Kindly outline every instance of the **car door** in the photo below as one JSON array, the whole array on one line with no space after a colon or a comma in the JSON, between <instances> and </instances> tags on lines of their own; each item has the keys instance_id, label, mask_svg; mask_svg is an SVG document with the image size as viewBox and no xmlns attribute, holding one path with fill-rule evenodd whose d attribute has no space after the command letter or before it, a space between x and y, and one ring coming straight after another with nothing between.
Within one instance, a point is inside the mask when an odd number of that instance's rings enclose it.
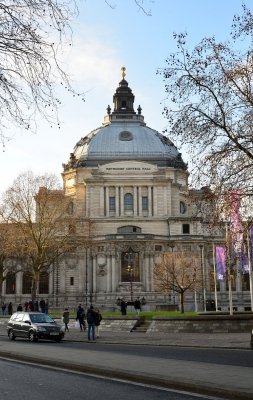
<instances>
[{"instance_id":1,"label":"car door","mask_svg":"<svg viewBox=\"0 0 253 400\"><path fill-rule=\"evenodd\" d=\"M17 313L14 321L13 322L13 329L14 335L19 337L22 336L22 322L21 322L23 318L24 314L25 313L20 312L18 313Z\"/></svg>"},{"instance_id":2,"label":"car door","mask_svg":"<svg viewBox=\"0 0 253 400\"><path fill-rule=\"evenodd\" d=\"M27 339L29 331L31 326L31 322L30 317L28 313L24 313L23 316L23 318L21 322L22 326L22 337L26 337Z\"/></svg>"}]
</instances>

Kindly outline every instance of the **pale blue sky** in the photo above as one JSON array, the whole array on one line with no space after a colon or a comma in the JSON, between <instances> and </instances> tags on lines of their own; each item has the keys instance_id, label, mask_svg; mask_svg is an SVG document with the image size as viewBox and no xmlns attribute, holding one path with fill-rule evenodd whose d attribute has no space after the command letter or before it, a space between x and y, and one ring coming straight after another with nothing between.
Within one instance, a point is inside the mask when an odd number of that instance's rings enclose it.
<instances>
[{"instance_id":1,"label":"pale blue sky","mask_svg":"<svg viewBox=\"0 0 253 400\"><path fill-rule=\"evenodd\" d=\"M135 96L135 109L140 103L147 125L162 132L167 122L162 115L164 100L166 96L161 76L156 74L157 69L165 66L166 55L176 50L176 44L172 37L173 32L187 31L190 45L195 45L205 36L215 35L220 40L227 38L230 31L233 15L241 12L242 1L238 0L144 0L143 4L147 10L151 10L152 16L148 17L136 7L134 0L107 0L114 8L109 7L104 0L83 0L79 3L80 15L73 25L73 49L67 48L64 57L65 67L71 75L74 87L86 91L86 99L84 103L63 93L60 117L62 124L62 129L51 129L44 123L38 120L38 131L36 135L25 132L9 131L14 139L7 144L5 152L1 152L0 160L1 180L0 193L9 186L19 173L29 169L37 173L53 172L60 176L62 169L62 164L67 162L69 155L77 141L101 124L108 104L112 105L112 97L121 78L120 71L122 65L126 66L126 78ZM183 158L187 159L187 155L183 153ZM246 6L252 3L247 0Z\"/></svg>"}]
</instances>

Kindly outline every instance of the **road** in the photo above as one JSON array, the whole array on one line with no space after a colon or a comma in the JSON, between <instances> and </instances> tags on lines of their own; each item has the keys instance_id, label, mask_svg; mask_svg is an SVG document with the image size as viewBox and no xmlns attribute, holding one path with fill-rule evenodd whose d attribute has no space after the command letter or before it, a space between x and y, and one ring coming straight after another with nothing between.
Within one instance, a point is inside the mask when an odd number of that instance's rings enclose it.
<instances>
[{"instance_id":1,"label":"road","mask_svg":"<svg viewBox=\"0 0 253 400\"><path fill-rule=\"evenodd\" d=\"M30 344L26 339L17 338L15 341L15 346L18 342L21 348L22 343L31 346L35 346L39 348L46 349L46 352L50 352L50 348L55 347L59 349L59 345L62 350L66 349L76 351L82 351L86 349L90 351L105 353L108 352L122 356L125 355L131 355L149 358L158 358L164 360L178 360L199 362L207 364L228 365L239 367L248 367L253 368L253 355L252 351L235 349L214 348L197 348L164 346L162 347L149 345L149 346L124 345L114 344L94 343L95 344L90 343L63 341L59 344L55 344L54 342L41 341L35 344ZM4 342L11 343L7 337L0 337L0 348L4 348Z\"/></svg>"},{"instance_id":2,"label":"road","mask_svg":"<svg viewBox=\"0 0 253 400\"><path fill-rule=\"evenodd\" d=\"M179 389L207 395L218 396L229 399L253 399L253 355L251 349L199 348L169 346L141 345L121 344L117 343L111 344L99 342L94 343L66 340L60 343L46 342L31 343L23 339L18 339L10 342L6 336L1 336L0 341L0 356L35 362L49 366L56 366L84 373L94 373L109 378L117 378L140 382L146 385L151 384L168 388Z\"/></svg>"},{"instance_id":3,"label":"road","mask_svg":"<svg viewBox=\"0 0 253 400\"><path fill-rule=\"evenodd\" d=\"M0 360L1 377L0 386L1 400L9 399L16 400L24 399L27 400L56 400L63 400L78 399L83 400L88 399L119 400L151 400L155 399L164 400L196 400L196 396L189 395L181 392L169 390L152 388L152 387L134 384L129 382L125 382L88 376L84 374L80 374L52 369L37 367L17 362L11 362ZM198 400L206 400L211 398L204 396L197 396Z\"/></svg>"}]
</instances>

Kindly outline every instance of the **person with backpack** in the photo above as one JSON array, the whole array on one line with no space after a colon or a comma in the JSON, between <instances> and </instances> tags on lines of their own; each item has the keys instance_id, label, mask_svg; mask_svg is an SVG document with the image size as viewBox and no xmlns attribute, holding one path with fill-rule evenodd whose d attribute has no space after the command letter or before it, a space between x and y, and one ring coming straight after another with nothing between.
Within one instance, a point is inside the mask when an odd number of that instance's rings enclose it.
<instances>
[{"instance_id":1,"label":"person with backpack","mask_svg":"<svg viewBox=\"0 0 253 400\"><path fill-rule=\"evenodd\" d=\"M87 316L88 330L88 341L92 340L91 339L91 332L92 334L92 338L94 342L95 340L95 323L96 315L93 306L91 305L87 312Z\"/></svg>"},{"instance_id":2,"label":"person with backpack","mask_svg":"<svg viewBox=\"0 0 253 400\"><path fill-rule=\"evenodd\" d=\"M85 320L85 313L83 308L80 303L77 309L76 321L79 321L80 329L82 331L86 330L85 322L84 318Z\"/></svg>"}]
</instances>

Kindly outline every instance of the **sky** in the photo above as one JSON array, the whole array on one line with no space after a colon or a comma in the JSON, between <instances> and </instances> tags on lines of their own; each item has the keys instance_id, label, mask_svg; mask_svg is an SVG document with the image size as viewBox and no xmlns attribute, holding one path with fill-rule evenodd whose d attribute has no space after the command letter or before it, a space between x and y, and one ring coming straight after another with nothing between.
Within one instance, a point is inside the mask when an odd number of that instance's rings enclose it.
<instances>
[{"instance_id":1,"label":"sky","mask_svg":"<svg viewBox=\"0 0 253 400\"><path fill-rule=\"evenodd\" d=\"M229 34L233 16L242 11L242 1L238 0L143 0L143 6L150 16L141 11L133 0L77 0L79 8L79 16L73 23L73 46L66 49L62 56L65 69L70 75L74 88L81 92L85 92L85 102L65 92L60 92L62 104L59 110L61 129L55 127L51 128L47 123L39 120L36 134L11 128L9 134L12 138L6 145L5 149L0 149L0 168L1 174L0 195L6 190L20 173L30 170L36 174L55 173L61 180L62 164L68 161L69 155L80 138L101 125L108 105L113 109L113 95L121 79L121 67L126 66L126 79L135 96L135 110L141 105L146 125L161 132L167 127L167 122L162 113L166 98L163 78L156 72L166 66L166 56L170 53L176 52L176 44L172 33L187 32L189 46L195 46L203 37L215 35L218 40L225 40ZM187 149L182 150L183 159L187 161ZM250 7L250 0L244 2Z\"/></svg>"}]
</instances>

